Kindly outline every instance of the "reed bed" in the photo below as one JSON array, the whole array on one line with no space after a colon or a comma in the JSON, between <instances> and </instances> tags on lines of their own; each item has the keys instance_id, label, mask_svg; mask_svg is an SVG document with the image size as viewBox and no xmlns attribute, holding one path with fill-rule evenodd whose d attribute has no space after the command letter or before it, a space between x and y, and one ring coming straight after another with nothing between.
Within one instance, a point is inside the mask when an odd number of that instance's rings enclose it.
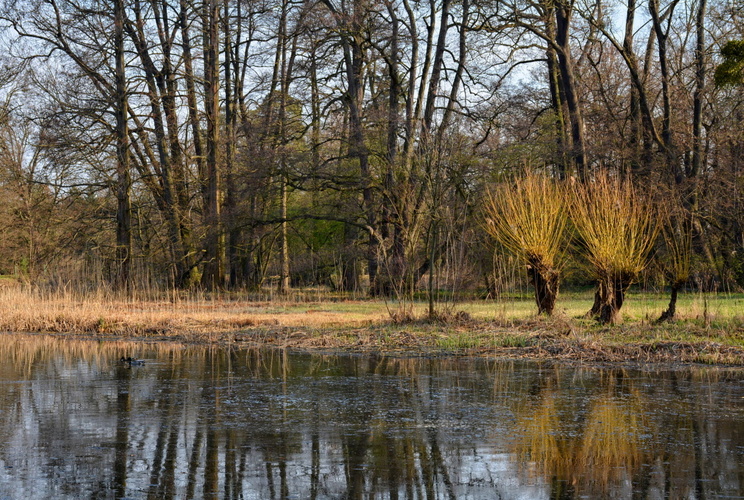
<instances>
[{"instance_id":1,"label":"reed bed","mask_svg":"<svg viewBox=\"0 0 744 500\"><path fill-rule=\"evenodd\" d=\"M214 298L186 297L137 299L102 293L86 294L59 292L52 293L17 287L0 289L0 331L21 332L112 334L126 337L154 335L216 333L257 326L294 326L329 327L337 325L356 326L382 319L385 314L384 304L375 307L354 307L354 302L336 306L331 310L319 303L292 303L255 302L227 296Z\"/></svg>"}]
</instances>

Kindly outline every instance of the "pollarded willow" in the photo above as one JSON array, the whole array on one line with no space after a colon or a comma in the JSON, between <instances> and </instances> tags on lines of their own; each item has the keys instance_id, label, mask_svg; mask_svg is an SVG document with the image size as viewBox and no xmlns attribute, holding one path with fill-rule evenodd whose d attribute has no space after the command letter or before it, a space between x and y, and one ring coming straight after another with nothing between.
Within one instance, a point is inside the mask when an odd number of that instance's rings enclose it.
<instances>
[{"instance_id":1,"label":"pollarded willow","mask_svg":"<svg viewBox=\"0 0 744 500\"><path fill-rule=\"evenodd\" d=\"M525 262L530 282L534 287L538 313L552 314L558 293L560 273L560 262L563 254L568 218L568 211L564 194L555 181L545 175L530 173L511 184L503 184L488 192L485 209L486 215L486 231L505 247L521 258Z\"/></svg>"},{"instance_id":2,"label":"pollarded willow","mask_svg":"<svg viewBox=\"0 0 744 500\"><path fill-rule=\"evenodd\" d=\"M642 195L629 180L602 173L582 184L576 183L571 190L571 217L579 238L580 246L598 283L594 306L590 313L604 323L615 323L628 289L648 263L648 257L658 235L660 225L653 201L647 196Z\"/></svg>"}]
</instances>

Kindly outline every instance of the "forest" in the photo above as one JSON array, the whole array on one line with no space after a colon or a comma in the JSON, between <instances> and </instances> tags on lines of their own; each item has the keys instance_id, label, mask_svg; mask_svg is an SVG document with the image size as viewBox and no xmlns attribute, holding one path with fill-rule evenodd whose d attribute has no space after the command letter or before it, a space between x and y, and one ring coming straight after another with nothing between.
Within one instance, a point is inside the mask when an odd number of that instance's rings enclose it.
<instances>
[{"instance_id":1,"label":"forest","mask_svg":"<svg viewBox=\"0 0 744 500\"><path fill-rule=\"evenodd\" d=\"M519 219L503 202L510 199L543 215L551 209L538 204L553 188L572 192L586 211L561 205L558 214L573 214L560 222L572 236L558 245L562 280L579 284L600 283L597 294L617 302L642 270L659 286L738 291L744 284L744 4L736 0L305 0L1 0L0 27L0 273L54 286L226 290L257 290L268 287L282 294L296 287L316 287L373 296L409 296L438 289L494 296L504 285L509 267L528 271L541 311L550 312L551 269L512 232ZM608 227L640 216L646 225L637 251L640 261L624 271L603 267L577 214ZM614 195L600 207L602 185L637 200L627 205Z\"/></svg>"}]
</instances>

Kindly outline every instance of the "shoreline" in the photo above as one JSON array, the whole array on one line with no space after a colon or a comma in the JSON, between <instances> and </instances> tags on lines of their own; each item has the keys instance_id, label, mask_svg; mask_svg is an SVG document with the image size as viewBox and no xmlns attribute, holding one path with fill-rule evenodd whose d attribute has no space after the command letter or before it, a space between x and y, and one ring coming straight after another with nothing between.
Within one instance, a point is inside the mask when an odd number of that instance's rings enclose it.
<instances>
[{"instance_id":1,"label":"shoreline","mask_svg":"<svg viewBox=\"0 0 744 500\"><path fill-rule=\"evenodd\" d=\"M653 321L667 304L664 295L637 295L623 307L623 323L604 327L582 315L591 305L591 294L574 294L562 300L559 312L551 317L535 316L533 301L475 301L458 303L433 319L426 319L426 305L422 303L393 303L377 300L254 301L235 296L213 297L121 297L112 295L44 293L26 290L0 290L0 332L103 341L125 341L254 348L268 347L307 352L339 352L410 356L471 356L606 363L691 363L722 366L744 366L744 317L740 314L744 296L685 296L679 310L686 312L675 321L658 324Z\"/></svg>"},{"instance_id":2,"label":"shoreline","mask_svg":"<svg viewBox=\"0 0 744 500\"><path fill-rule=\"evenodd\" d=\"M154 332L143 335L83 332L4 332L5 335L34 335L97 342L127 342L151 344L170 343L197 346L213 346L219 348L276 349L296 352L334 354L358 354L397 357L475 357L611 364L691 364L726 367L744 367L744 347L727 343L717 335L699 335L697 340L664 339L650 333L661 329L652 327L643 330L627 326L623 333L631 338L624 342L589 330L563 332L546 328L537 328L534 324L512 327L481 323L461 326L454 333L448 324L426 324L406 325L381 324L364 327L305 328L301 327L255 327L206 333L189 331Z\"/></svg>"}]
</instances>

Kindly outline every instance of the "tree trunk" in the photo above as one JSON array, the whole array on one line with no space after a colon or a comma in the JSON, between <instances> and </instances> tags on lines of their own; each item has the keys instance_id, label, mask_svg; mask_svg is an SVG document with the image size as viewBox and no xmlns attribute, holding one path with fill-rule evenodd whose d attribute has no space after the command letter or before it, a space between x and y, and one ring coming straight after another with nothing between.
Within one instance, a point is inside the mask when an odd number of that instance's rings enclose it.
<instances>
[{"instance_id":1,"label":"tree trunk","mask_svg":"<svg viewBox=\"0 0 744 500\"><path fill-rule=\"evenodd\" d=\"M180 23L182 42L182 53L184 64L184 79L186 91L189 121L191 131L194 150L194 158L197 168L197 172L203 199L207 198L206 189L207 184L206 177L207 177L204 158L204 152L202 142L202 133L199 121L194 72L193 69L193 58L191 52L191 43L188 29L187 6L186 0L180 0Z\"/></svg>"},{"instance_id":2,"label":"tree trunk","mask_svg":"<svg viewBox=\"0 0 744 500\"><path fill-rule=\"evenodd\" d=\"M594 318L598 317L601 308L603 292L602 294L601 290L604 285L600 282L595 290L593 306L591 308L584 316L586 318Z\"/></svg>"},{"instance_id":3,"label":"tree trunk","mask_svg":"<svg viewBox=\"0 0 744 500\"><path fill-rule=\"evenodd\" d=\"M153 168L159 178L159 184L147 184L152 187L165 221L171 256L172 281L176 287L184 286L190 268L186 260L191 251L183 239L185 227L182 219L183 215L179 202L178 189L170 154L169 137L163 120L164 108L168 102L162 97L166 92L165 83L162 79L165 74L157 69L150 53L150 46L145 35L141 3L135 0L133 6L136 21L126 23L125 28L135 46L142 65L147 90L146 95L149 106L156 152L152 151L148 152L148 158L153 164ZM150 137L148 127L135 118L135 123L144 148L149 148Z\"/></svg>"},{"instance_id":4,"label":"tree trunk","mask_svg":"<svg viewBox=\"0 0 744 500\"><path fill-rule=\"evenodd\" d=\"M678 162L678 155L671 125L672 119L670 79L667 41L671 23L672 13L679 0L673 0L667 7L664 13L660 12L659 0L650 0L648 6L652 20L653 30L657 39L657 43L662 92L663 113L662 118L662 129L661 136L669 173L676 184L681 184L683 180L683 173ZM662 25L665 19L670 24L665 31Z\"/></svg>"},{"instance_id":5,"label":"tree trunk","mask_svg":"<svg viewBox=\"0 0 744 500\"><path fill-rule=\"evenodd\" d=\"M436 311L435 306L436 300L434 290L435 292L435 272L437 268L436 264L437 258L437 250L438 225L436 221L433 221L430 227L430 234L428 239L429 247L429 262L430 262L427 291L428 297L428 316L430 320L434 320L436 316Z\"/></svg>"},{"instance_id":6,"label":"tree trunk","mask_svg":"<svg viewBox=\"0 0 744 500\"><path fill-rule=\"evenodd\" d=\"M643 154L640 147L643 145L642 120L640 111L639 94L639 89L634 85L630 85L629 119L630 124L629 140L630 152L630 170L633 174L638 175L643 174L650 165L643 161ZM633 36L634 32L636 5L636 0L628 0L625 25L625 33L623 41L623 50L628 56L633 58L633 64L635 64L635 59L633 46L634 40Z\"/></svg>"},{"instance_id":7,"label":"tree trunk","mask_svg":"<svg viewBox=\"0 0 744 500\"><path fill-rule=\"evenodd\" d=\"M400 23L392 3L386 0L385 4L391 20L391 35L389 44L388 67L389 83L388 90L386 142L385 149L385 168L383 180L383 203L381 209L380 236L381 244L386 245L390 239L391 233L393 242L385 256L384 266L375 283L376 288L373 293L382 296L401 295L404 269L400 266L404 261L404 257L400 252L400 246L394 242L402 233L400 226L401 222L400 211L400 187L397 181L396 170L398 170L398 134L400 127L400 115L399 104L401 100L402 88L399 70L399 29Z\"/></svg>"},{"instance_id":8,"label":"tree trunk","mask_svg":"<svg viewBox=\"0 0 744 500\"><path fill-rule=\"evenodd\" d=\"M219 72L218 63L219 41L218 20L219 16L216 0L209 0L206 5L207 10L205 17L207 24L205 28L205 103L207 123L207 133L206 137L207 153L206 169L207 173L207 196L204 209L207 232L205 248L205 263L202 283L208 290L216 290L224 287L225 268L224 264L225 254L225 240L221 215L222 194L221 171L218 161L219 133Z\"/></svg>"},{"instance_id":9,"label":"tree trunk","mask_svg":"<svg viewBox=\"0 0 744 500\"><path fill-rule=\"evenodd\" d=\"M537 261L534 261L527 265L527 270L529 281L533 286L535 291L535 298L538 309L538 314L546 314L549 316L553 314L554 309L559 287L559 274L554 270Z\"/></svg>"},{"instance_id":10,"label":"tree trunk","mask_svg":"<svg viewBox=\"0 0 744 500\"><path fill-rule=\"evenodd\" d=\"M548 70L549 84L551 99L551 104L555 118L554 121L554 126L556 137L556 167L558 178L564 180L567 176L567 169L569 161L566 155L569 142L566 127L564 109L565 100L562 95L558 69L557 56L555 50L549 43L546 53Z\"/></svg>"},{"instance_id":11,"label":"tree trunk","mask_svg":"<svg viewBox=\"0 0 744 500\"><path fill-rule=\"evenodd\" d=\"M237 96L239 89L233 86L234 81L233 68L233 52L230 21L230 4L227 0L223 2L223 36L225 103L225 149L225 190L224 229L227 239L227 244L225 260L225 274L228 286L234 288L237 284L240 273L239 254L238 248L240 244L241 232L236 226L237 198L234 169L234 160L236 151L237 109ZM242 19L238 18L238 24L242 23Z\"/></svg>"},{"instance_id":12,"label":"tree trunk","mask_svg":"<svg viewBox=\"0 0 744 500\"><path fill-rule=\"evenodd\" d=\"M566 115L566 100L561 81L556 48L552 43L547 43L546 56L551 104L555 118L556 147L557 151L556 169L560 179L566 179L569 174L568 170L571 161L568 155L570 147L570 137L567 130ZM546 22L545 31L549 40L556 40L555 5L546 5L547 12L545 16Z\"/></svg>"},{"instance_id":13,"label":"tree trunk","mask_svg":"<svg viewBox=\"0 0 744 500\"><path fill-rule=\"evenodd\" d=\"M196 253L192 235L191 221L188 215L190 200L184 162L184 157L179 136L180 128L176 102L178 91L178 86L175 73L171 62L173 41L168 16L169 7L162 4L162 14L157 8L153 8L163 53L161 71L156 73L156 81L160 90L163 112L166 118L167 134L170 156L172 187L179 216L179 231L183 248L182 265L182 274L183 285L188 286L194 283L196 267L195 258Z\"/></svg>"},{"instance_id":14,"label":"tree trunk","mask_svg":"<svg viewBox=\"0 0 744 500\"><path fill-rule=\"evenodd\" d=\"M450 0L442 0L441 15L437 42L435 50L430 80L429 79L428 94L424 108L423 121L423 132L425 138L431 131L435 109L435 105L438 94L445 52L447 44L447 34L449 26L449 16Z\"/></svg>"},{"instance_id":15,"label":"tree trunk","mask_svg":"<svg viewBox=\"0 0 744 500\"><path fill-rule=\"evenodd\" d=\"M341 263L339 286L336 288L340 291L355 292L359 290L359 274L355 245L358 235L358 231L356 227L350 224L344 224L344 247L341 258Z\"/></svg>"},{"instance_id":16,"label":"tree trunk","mask_svg":"<svg viewBox=\"0 0 744 500\"><path fill-rule=\"evenodd\" d=\"M662 323L666 321L674 321L676 314L676 305L678 296L678 292L681 286L678 282L671 285L671 294L670 301L667 308L661 315L658 319L656 323Z\"/></svg>"},{"instance_id":17,"label":"tree trunk","mask_svg":"<svg viewBox=\"0 0 744 500\"><path fill-rule=\"evenodd\" d=\"M603 324L615 324L618 320L619 312L624 302L624 298L631 281L625 277L609 278L599 286L598 290L599 308L596 316L599 322Z\"/></svg>"},{"instance_id":18,"label":"tree trunk","mask_svg":"<svg viewBox=\"0 0 744 500\"><path fill-rule=\"evenodd\" d=\"M287 179L283 172L280 176L281 178L280 209L282 221L280 225L280 277L278 287L278 292L282 294L287 294L290 289L290 262L288 238L287 209L288 196Z\"/></svg>"},{"instance_id":19,"label":"tree trunk","mask_svg":"<svg viewBox=\"0 0 744 500\"><path fill-rule=\"evenodd\" d=\"M557 5L555 9L556 25L556 44L560 48L557 52L561 86L568 110L572 143L571 156L575 169L575 173L580 180L584 180L586 173L586 164L585 135L584 124L575 80L574 61L571 53L570 38L571 6Z\"/></svg>"},{"instance_id":20,"label":"tree trunk","mask_svg":"<svg viewBox=\"0 0 744 500\"><path fill-rule=\"evenodd\" d=\"M370 155L366 142L363 115L363 85L366 62L364 47L364 25L368 11L360 0L354 0L351 15L339 12L330 0L322 1L336 17L342 34L341 42L347 85L345 99L349 113L349 156L357 160L359 168L359 186L362 196L362 208L364 221L367 228L368 239L366 256L370 287L370 292L374 294L379 264L379 240L374 191L369 162Z\"/></svg>"},{"instance_id":21,"label":"tree trunk","mask_svg":"<svg viewBox=\"0 0 744 500\"><path fill-rule=\"evenodd\" d=\"M461 6L462 10L462 16L459 25L459 47L457 64L449 95L438 133L437 138L437 144L441 143L454 114L455 104L458 100L458 94L461 86L466 65L468 49L467 44L467 38L470 10L470 0L462 0Z\"/></svg>"},{"instance_id":22,"label":"tree trunk","mask_svg":"<svg viewBox=\"0 0 744 500\"><path fill-rule=\"evenodd\" d=\"M288 62L287 57L288 53L287 48L288 37L287 30L288 2L283 2L282 7L281 26L279 30L277 56L280 60L279 65L280 94L279 99L277 146L278 144L280 195L280 213L281 217L280 230L280 278L278 288L279 293L286 294L290 289L290 257L288 235L287 211L288 205L288 187L289 183L287 157L287 147L289 140L287 129L287 100L289 93L296 38L292 54Z\"/></svg>"},{"instance_id":23,"label":"tree trunk","mask_svg":"<svg viewBox=\"0 0 744 500\"><path fill-rule=\"evenodd\" d=\"M132 249L131 216L129 148L129 135L127 121L127 95L125 75L124 42L124 0L115 0L114 9L115 30L116 86L116 100L115 105L116 125L117 161L117 211L116 256L118 271L117 286L126 290L131 287L131 265Z\"/></svg>"},{"instance_id":24,"label":"tree trunk","mask_svg":"<svg viewBox=\"0 0 744 500\"><path fill-rule=\"evenodd\" d=\"M695 179L702 173L704 161L704 143L702 131L703 113L703 101L706 77L705 48L705 35L706 31L705 22L707 0L699 0L699 4L696 19L695 80L695 88L693 94L693 128L692 133L693 137L691 165L686 170L687 179ZM697 190L694 181L688 191L687 204L693 214L697 211Z\"/></svg>"}]
</instances>

